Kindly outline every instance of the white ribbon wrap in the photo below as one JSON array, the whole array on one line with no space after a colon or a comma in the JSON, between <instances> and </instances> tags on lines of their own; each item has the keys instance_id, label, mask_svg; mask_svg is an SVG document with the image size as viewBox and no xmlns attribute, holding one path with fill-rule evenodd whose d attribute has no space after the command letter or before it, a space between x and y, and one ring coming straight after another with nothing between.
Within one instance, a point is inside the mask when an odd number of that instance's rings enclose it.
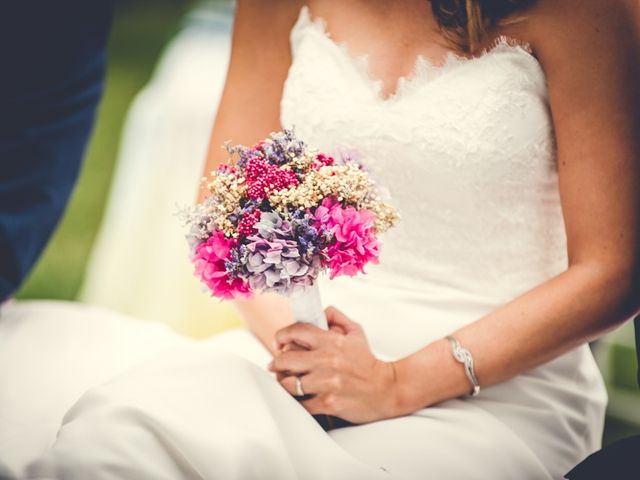
<instances>
[{"instance_id":1,"label":"white ribbon wrap","mask_svg":"<svg viewBox=\"0 0 640 480\"><path fill-rule=\"evenodd\" d=\"M296 321L311 324L323 329L327 330L328 326L324 310L322 306L318 284L315 284L295 294L290 297L294 317Z\"/></svg>"}]
</instances>

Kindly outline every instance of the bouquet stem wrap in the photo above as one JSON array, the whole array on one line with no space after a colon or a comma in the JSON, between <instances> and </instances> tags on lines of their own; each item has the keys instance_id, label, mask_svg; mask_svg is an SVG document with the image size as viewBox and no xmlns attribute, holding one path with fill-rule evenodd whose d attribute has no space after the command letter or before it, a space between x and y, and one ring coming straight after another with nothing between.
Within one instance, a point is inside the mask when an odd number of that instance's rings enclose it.
<instances>
[{"instance_id":1,"label":"bouquet stem wrap","mask_svg":"<svg viewBox=\"0 0 640 480\"><path fill-rule=\"evenodd\" d=\"M290 299L294 317L297 322L308 323L323 329L327 330L328 326L321 300L318 284L314 284L291 296Z\"/></svg>"}]
</instances>

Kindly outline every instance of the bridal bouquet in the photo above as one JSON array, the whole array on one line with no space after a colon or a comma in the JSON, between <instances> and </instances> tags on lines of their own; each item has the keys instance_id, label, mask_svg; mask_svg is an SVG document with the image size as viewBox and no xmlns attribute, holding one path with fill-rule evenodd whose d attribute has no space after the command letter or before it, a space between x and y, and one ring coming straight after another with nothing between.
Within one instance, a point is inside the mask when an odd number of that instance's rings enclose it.
<instances>
[{"instance_id":1,"label":"bridal bouquet","mask_svg":"<svg viewBox=\"0 0 640 480\"><path fill-rule=\"evenodd\" d=\"M219 166L207 180L208 197L187 214L188 234L196 276L205 284L214 296L225 299L251 296L255 292L275 292L292 296L295 319L327 327L315 282L321 272L327 271L331 278L342 275L356 276L369 263L377 263L380 249L378 234L390 228L397 218L394 209L378 198L374 183L360 165L351 159L338 160L310 149L288 129L271 135L251 148L227 146L229 162Z\"/></svg>"}]
</instances>

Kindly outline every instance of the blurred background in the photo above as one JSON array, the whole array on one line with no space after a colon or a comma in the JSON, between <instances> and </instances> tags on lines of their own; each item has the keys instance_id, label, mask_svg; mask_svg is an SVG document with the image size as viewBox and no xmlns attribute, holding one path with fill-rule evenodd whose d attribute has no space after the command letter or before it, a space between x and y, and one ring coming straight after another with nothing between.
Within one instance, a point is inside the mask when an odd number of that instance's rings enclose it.
<instances>
[{"instance_id":1,"label":"blurred background","mask_svg":"<svg viewBox=\"0 0 640 480\"><path fill-rule=\"evenodd\" d=\"M211 127L226 72L233 7L230 1L158 0L118 0L110 42L107 86L80 180L62 223L35 270L18 295L22 299L42 298L80 301L103 306L151 321L160 321L189 336L206 337L238 323L236 315L229 306L207 297L192 274L178 214L180 206L188 205L195 197ZM636 362L632 325L628 324L594 345L597 360L608 384L610 403L604 443L633 434L640 434L640 394L636 382Z\"/></svg>"}]
</instances>

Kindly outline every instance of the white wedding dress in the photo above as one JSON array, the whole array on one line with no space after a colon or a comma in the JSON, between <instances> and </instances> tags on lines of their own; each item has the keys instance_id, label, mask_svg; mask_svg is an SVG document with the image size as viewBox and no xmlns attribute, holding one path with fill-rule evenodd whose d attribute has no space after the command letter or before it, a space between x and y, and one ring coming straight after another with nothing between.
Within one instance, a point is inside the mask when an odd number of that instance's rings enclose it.
<instances>
[{"instance_id":1,"label":"white wedding dress","mask_svg":"<svg viewBox=\"0 0 640 480\"><path fill-rule=\"evenodd\" d=\"M480 317L566 269L567 257L545 76L540 65L526 48L503 38L481 56L470 60L449 56L441 66L418 58L413 78L401 81L396 95L384 100L379 83L368 76L366 58L352 58L345 48L334 43L319 22L311 21L305 7L291 34L293 60L282 98L282 125L295 127L299 136L322 151L357 154L387 191L402 217L400 224L384 236L381 262L362 277L338 279L321 285L324 302L338 306L363 326L375 353L385 359L402 357ZM120 356L114 378L90 389L68 410L53 446L27 469L27 478L102 479L364 479L387 478L448 480L557 479L588 454L599 447L607 395L589 349L585 346L502 384L484 389L477 398L451 400L404 417L324 432L307 412L264 370L270 355L247 330L237 329L201 342L135 333L149 355L123 369ZM429 382L429 377L415 378L416 385ZM510 341L497 333L495 343ZM21 307L7 306L5 316ZM56 396L54 380L48 394ZM107 380L103 371L95 383Z\"/></svg>"}]
</instances>

